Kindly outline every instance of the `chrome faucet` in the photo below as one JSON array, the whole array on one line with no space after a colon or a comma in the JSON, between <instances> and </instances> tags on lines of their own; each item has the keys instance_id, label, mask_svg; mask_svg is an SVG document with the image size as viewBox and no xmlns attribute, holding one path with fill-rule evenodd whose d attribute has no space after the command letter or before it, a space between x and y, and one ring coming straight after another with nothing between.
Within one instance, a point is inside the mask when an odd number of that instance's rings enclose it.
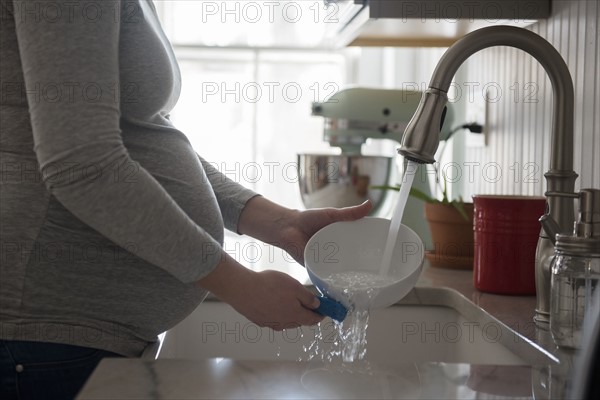
<instances>
[{"instance_id":1,"label":"chrome faucet","mask_svg":"<svg viewBox=\"0 0 600 400\"><path fill-rule=\"evenodd\" d=\"M459 68L468 57L480 50L494 46L509 46L521 49L535 57L544 68L551 81L553 92L553 110L551 156L550 169L545 175L547 186L546 196L547 202L547 212L557 224L556 228L557 232L571 232L574 222L574 186L577 175L573 170L573 138L574 92L572 79L567 66L557 50L543 38L533 32L520 28L505 26L495 26L477 30L465 36L450 47L441 58L433 74L428 89L424 92L420 104L406 129L399 151L405 158L422 163L433 163L435 152L439 144L439 129L444 117L445 107L448 100L447 95L452 79ZM539 327L547 328L549 322L550 300L550 263L554 254L554 246L546 233L541 229L536 252L535 270L537 299L534 319Z\"/></svg>"}]
</instances>

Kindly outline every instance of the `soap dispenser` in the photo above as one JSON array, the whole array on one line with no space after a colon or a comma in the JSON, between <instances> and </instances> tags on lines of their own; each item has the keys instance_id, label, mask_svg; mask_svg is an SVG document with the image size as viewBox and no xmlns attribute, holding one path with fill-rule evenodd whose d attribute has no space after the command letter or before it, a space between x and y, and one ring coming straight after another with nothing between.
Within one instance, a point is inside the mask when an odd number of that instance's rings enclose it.
<instances>
[{"instance_id":1,"label":"soap dispenser","mask_svg":"<svg viewBox=\"0 0 600 400\"><path fill-rule=\"evenodd\" d=\"M579 194L579 215L575 224L573 234L555 234L555 255L551 264L551 285L550 328L554 341L558 346L576 349L580 348L583 320L587 310L592 309L593 295L597 289L600 279L600 189L583 189Z\"/></svg>"}]
</instances>

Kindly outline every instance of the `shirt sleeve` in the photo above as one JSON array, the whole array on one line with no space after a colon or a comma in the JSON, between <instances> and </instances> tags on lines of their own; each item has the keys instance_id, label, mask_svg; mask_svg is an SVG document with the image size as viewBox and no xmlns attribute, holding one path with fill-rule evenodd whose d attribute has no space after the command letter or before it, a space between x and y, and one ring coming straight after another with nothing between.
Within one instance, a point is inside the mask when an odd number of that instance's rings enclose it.
<instances>
[{"instance_id":1,"label":"shirt sleeve","mask_svg":"<svg viewBox=\"0 0 600 400\"><path fill-rule=\"evenodd\" d=\"M224 222L225 227L229 230L237 233L239 218L247 202L252 198L259 195L255 192L230 179L220 172L215 166L198 156L210 182L217 199Z\"/></svg>"},{"instance_id":2,"label":"shirt sleeve","mask_svg":"<svg viewBox=\"0 0 600 400\"><path fill-rule=\"evenodd\" d=\"M35 9L45 2L13 0L14 16L34 141L34 148L46 186L51 194L79 219L118 245L135 244L135 255L165 270L183 282L196 281L212 271L221 259L221 246L205 231L193 222L149 172L140 167L135 179L124 180L113 172L135 162L130 157L122 141L119 123L120 116L119 97L112 94L119 88L119 19L114 17L119 1L57 0L52 2L53 7L61 7L61 18L37 18ZM91 91L89 96L53 96L51 92L40 98L38 88L52 89L53 85L77 88L86 87ZM77 11L66 15L75 6Z\"/></svg>"}]
</instances>

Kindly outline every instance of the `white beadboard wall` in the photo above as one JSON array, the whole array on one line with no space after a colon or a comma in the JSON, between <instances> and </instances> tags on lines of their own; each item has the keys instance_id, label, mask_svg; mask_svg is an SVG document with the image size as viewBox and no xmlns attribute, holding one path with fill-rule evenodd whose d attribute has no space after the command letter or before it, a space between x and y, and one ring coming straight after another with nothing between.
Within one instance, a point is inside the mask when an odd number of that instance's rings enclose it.
<instances>
[{"instance_id":1,"label":"white beadboard wall","mask_svg":"<svg viewBox=\"0 0 600 400\"><path fill-rule=\"evenodd\" d=\"M463 166L463 177L454 187L467 198L474 194L504 194L543 195L546 185L542 174L548 170L550 153L550 131L552 112L552 88L544 70L532 57L519 50L506 47L497 47L484 50L470 57L463 72L464 81L479 84L475 94L482 95L482 89L486 84L498 93L497 88L501 89L502 93L496 102L488 102L487 126L489 130L488 141L486 147L468 147L459 137L454 146L457 162ZM550 18L536 23L527 28L547 39L558 49L570 68L575 90L574 169L579 175L575 189L592 187L600 188L600 82L598 24L600 17L600 6L597 0L579 0L559 1L553 0L552 4L553 12ZM495 172L501 172L501 176L495 176Z\"/></svg>"}]
</instances>

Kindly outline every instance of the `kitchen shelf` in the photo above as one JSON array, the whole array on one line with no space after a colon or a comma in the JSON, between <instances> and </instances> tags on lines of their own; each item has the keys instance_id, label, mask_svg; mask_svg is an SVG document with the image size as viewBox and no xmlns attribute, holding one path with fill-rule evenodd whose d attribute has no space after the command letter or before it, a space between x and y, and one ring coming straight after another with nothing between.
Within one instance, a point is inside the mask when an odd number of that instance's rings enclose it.
<instances>
[{"instance_id":1,"label":"kitchen shelf","mask_svg":"<svg viewBox=\"0 0 600 400\"><path fill-rule=\"evenodd\" d=\"M340 19L330 37L335 41L335 47L354 46L390 46L413 47L447 47L469 32L491 25L507 25L523 27L530 25L541 19L548 18L551 14L551 0L416 0L367 0L339 1L325 0L328 5L336 7Z\"/></svg>"}]
</instances>

